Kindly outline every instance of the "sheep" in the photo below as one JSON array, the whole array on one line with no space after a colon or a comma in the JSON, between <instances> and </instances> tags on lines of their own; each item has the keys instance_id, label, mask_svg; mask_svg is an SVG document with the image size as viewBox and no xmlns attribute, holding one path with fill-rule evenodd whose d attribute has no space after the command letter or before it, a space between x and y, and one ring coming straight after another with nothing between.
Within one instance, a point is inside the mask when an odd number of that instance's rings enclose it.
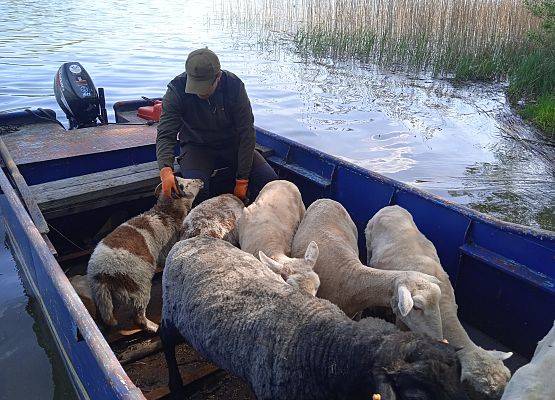
<instances>
[{"instance_id":1,"label":"sheep","mask_svg":"<svg viewBox=\"0 0 555 400\"><path fill-rule=\"evenodd\" d=\"M168 256L162 280L163 290L162 320L159 331L169 370L169 387L175 398L183 398L183 387L175 355L175 344L183 338L209 361L247 381L258 400L305 399L368 399L375 393L385 400L408 399L462 400L467 399L459 379L460 368L453 348L449 345L412 332L401 332L393 325L382 320L368 318L357 322L351 320L336 306L325 300L310 296L286 284L279 284L280 278L253 256L222 240L204 236L200 236L177 242Z\"/></svg>"},{"instance_id":2,"label":"sheep","mask_svg":"<svg viewBox=\"0 0 555 400\"><path fill-rule=\"evenodd\" d=\"M555 381L553 378L555 363L555 320L554 325L545 337L539 342L532 359L530 363L525 365L517 370L507 385L503 394L502 400L519 400L523 399L536 400L551 400L555 399Z\"/></svg>"},{"instance_id":3,"label":"sheep","mask_svg":"<svg viewBox=\"0 0 555 400\"><path fill-rule=\"evenodd\" d=\"M290 258L292 238L305 212L305 208L299 190L293 183L283 180L277 180L266 184L253 203L246 208L238 222L238 229L240 248L258 257L270 269L282 277L285 282L305 292L315 295L320 284L318 275L312 270L318 256L318 245L314 242L308 243L299 258Z\"/></svg>"},{"instance_id":4,"label":"sheep","mask_svg":"<svg viewBox=\"0 0 555 400\"><path fill-rule=\"evenodd\" d=\"M442 334L439 307L440 290L438 285L439 281L434 277L417 272L384 271L363 265L359 258L357 242L358 233L355 225L345 208L339 203L330 199L320 199L311 204L295 235L293 242L292 255L300 254L308 241L315 240L320 250L320 254L314 268L320 279L321 283L317 296L328 300L335 304L349 316L353 317L369 307L391 307L392 311L415 332L425 333L439 341L443 338Z\"/></svg>"},{"instance_id":5,"label":"sheep","mask_svg":"<svg viewBox=\"0 0 555 400\"><path fill-rule=\"evenodd\" d=\"M94 301L103 322L110 328L117 326L118 322L114 315L114 300L131 307L135 322L142 328L153 333L157 331L158 325L146 318L146 309L150 299L151 281L154 275L157 265L163 265L168 251L177 240L183 219L190 209L194 199L203 185L202 180L176 178L181 193L178 199L167 198L164 194L160 194L154 207L148 211L133 218L122 224L100 241L92 253L88 264L87 271Z\"/></svg>"},{"instance_id":6,"label":"sheep","mask_svg":"<svg viewBox=\"0 0 555 400\"><path fill-rule=\"evenodd\" d=\"M238 240L236 228L237 221L243 213L244 205L240 199L231 194L225 194L206 200L195 207L191 211L184 219L181 234L181 239L187 239L196 236L205 235L225 240L238 247Z\"/></svg>"},{"instance_id":7,"label":"sheep","mask_svg":"<svg viewBox=\"0 0 555 400\"><path fill-rule=\"evenodd\" d=\"M439 305L443 332L445 339L456 348L461 349L457 352L462 368L461 379L467 387L467 391L475 398L499 399L510 376L510 371L502 362L513 354L499 351L488 351L474 344L469 337L457 317L457 306L454 293L447 274L442 267L434 245L418 230L410 213L399 206L389 206L378 211L368 223L365 230L367 251L369 260L369 265L376 268L399 271L417 271L434 276L440 280L441 297Z\"/></svg>"}]
</instances>

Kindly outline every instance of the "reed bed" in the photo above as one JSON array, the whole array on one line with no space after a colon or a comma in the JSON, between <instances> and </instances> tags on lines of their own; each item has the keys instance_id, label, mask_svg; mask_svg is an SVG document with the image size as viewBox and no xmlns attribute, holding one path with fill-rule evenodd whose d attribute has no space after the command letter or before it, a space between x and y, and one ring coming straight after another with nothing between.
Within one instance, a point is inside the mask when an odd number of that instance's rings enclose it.
<instances>
[{"instance_id":1,"label":"reed bed","mask_svg":"<svg viewBox=\"0 0 555 400\"><path fill-rule=\"evenodd\" d=\"M526 34L538 26L538 18L529 11L522 0L235 0L224 7L229 18L243 25L258 26L269 32L279 32L291 35L298 50L306 55L344 59L353 58L396 70L401 69L413 72L427 72L439 77L451 77L463 80L504 78L527 46Z\"/></svg>"}]
</instances>

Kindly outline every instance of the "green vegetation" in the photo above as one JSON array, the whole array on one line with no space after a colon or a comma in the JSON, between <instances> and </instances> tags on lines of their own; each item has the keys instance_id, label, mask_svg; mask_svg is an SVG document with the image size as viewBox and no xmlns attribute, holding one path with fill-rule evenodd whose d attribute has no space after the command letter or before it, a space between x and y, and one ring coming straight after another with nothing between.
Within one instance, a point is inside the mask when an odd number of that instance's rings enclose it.
<instances>
[{"instance_id":1,"label":"green vegetation","mask_svg":"<svg viewBox=\"0 0 555 400\"><path fill-rule=\"evenodd\" d=\"M508 89L509 97L513 105L520 101L524 102L524 107L518 111L525 118L530 120L552 138L555 137L555 0L530 0L526 1L528 7L537 17L541 19L541 23L537 29L530 32L526 43L528 47L512 70L509 79L510 84Z\"/></svg>"},{"instance_id":2,"label":"green vegetation","mask_svg":"<svg viewBox=\"0 0 555 400\"><path fill-rule=\"evenodd\" d=\"M413 73L431 73L434 77L454 79L458 81L487 80L509 81L508 95L513 105L525 104L519 112L547 133L553 135L554 128L555 34L555 0L259 0L238 0L227 12L232 20L246 25L259 24L268 32L277 32L290 34L298 52L307 56L341 59L356 59L385 68Z\"/></svg>"}]
</instances>

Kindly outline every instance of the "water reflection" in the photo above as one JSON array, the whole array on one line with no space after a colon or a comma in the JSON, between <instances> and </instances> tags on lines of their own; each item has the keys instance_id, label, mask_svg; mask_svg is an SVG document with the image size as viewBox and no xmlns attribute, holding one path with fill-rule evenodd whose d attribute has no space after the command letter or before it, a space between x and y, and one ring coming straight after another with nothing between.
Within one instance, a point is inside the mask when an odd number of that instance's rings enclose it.
<instances>
[{"instance_id":1,"label":"water reflection","mask_svg":"<svg viewBox=\"0 0 555 400\"><path fill-rule=\"evenodd\" d=\"M54 343L34 298L28 295L13 257L6 237L2 217L0 213L0 241L2 245L0 249L0 399L27 399L31 400L48 399L63 400L76 398L71 384L66 374L64 365L58 354Z\"/></svg>"},{"instance_id":2,"label":"water reflection","mask_svg":"<svg viewBox=\"0 0 555 400\"><path fill-rule=\"evenodd\" d=\"M119 0L115 2L56 0L49 2L4 2L0 26L0 109L15 109L23 107L45 107L55 109L60 119L64 119L53 97L52 82L54 74L63 61L78 60L85 66L98 87L105 87L109 106L119 100L161 96L169 80L183 71L186 55L193 49L207 45L219 54L224 68L236 73L245 81L254 110L257 125L407 183L508 220L553 229L554 178L551 151L533 149L511 135L537 142L536 133L511 114L501 84L477 84L458 86L426 77L384 72L372 66L328 59L314 59L299 53L287 35L259 31L255 26L238 29L220 13L227 1L177 0L161 2Z\"/></svg>"}]
</instances>

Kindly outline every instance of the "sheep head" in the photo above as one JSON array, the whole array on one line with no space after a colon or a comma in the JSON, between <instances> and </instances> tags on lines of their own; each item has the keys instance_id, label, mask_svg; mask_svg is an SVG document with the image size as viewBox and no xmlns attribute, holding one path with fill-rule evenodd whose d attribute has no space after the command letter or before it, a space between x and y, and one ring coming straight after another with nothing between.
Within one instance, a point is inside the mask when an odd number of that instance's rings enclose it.
<instances>
[{"instance_id":1,"label":"sheep head","mask_svg":"<svg viewBox=\"0 0 555 400\"><path fill-rule=\"evenodd\" d=\"M439 340L443 339L441 317L439 303L441 292L439 285L440 281L433 276L417 272L409 271L402 273L399 277L394 280L393 290L393 294L391 298L391 305L392 309L398 318L412 331L425 334L435 339Z\"/></svg>"},{"instance_id":2,"label":"sheep head","mask_svg":"<svg viewBox=\"0 0 555 400\"><path fill-rule=\"evenodd\" d=\"M512 356L512 352L504 352L493 350L489 351L477 346L474 348L463 348L457 352L462 367L461 380L470 396L473 400L492 399L500 399L511 376L509 369L504 365L503 360L507 359Z\"/></svg>"},{"instance_id":3,"label":"sheep head","mask_svg":"<svg viewBox=\"0 0 555 400\"><path fill-rule=\"evenodd\" d=\"M453 347L444 343L420 336L415 336L411 339L399 332L393 340L387 340L387 344L381 349L389 358L380 360L379 367L374 369L374 386L373 391L380 393L383 398L390 400L412 399L425 400L469 400L462 384L459 379L461 367L458 361Z\"/></svg>"},{"instance_id":4,"label":"sheep head","mask_svg":"<svg viewBox=\"0 0 555 400\"><path fill-rule=\"evenodd\" d=\"M259 251L259 260L275 273L281 276L286 283L305 292L315 296L320 284L319 276L313 271L319 252L316 242L311 241L305 253L304 258L297 258L281 257L279 262L267 256L264 252Z\"/></svg>"}]
</instances>

